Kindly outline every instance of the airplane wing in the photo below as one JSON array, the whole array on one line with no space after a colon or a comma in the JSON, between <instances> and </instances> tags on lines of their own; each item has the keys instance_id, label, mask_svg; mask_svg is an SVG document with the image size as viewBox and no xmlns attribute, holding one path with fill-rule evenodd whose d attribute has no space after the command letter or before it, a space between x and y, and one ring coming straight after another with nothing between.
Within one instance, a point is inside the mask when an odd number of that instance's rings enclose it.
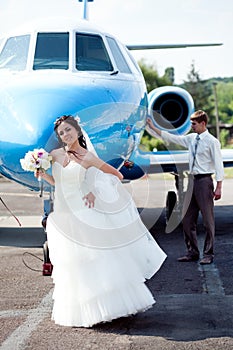
<instances>
[{"instance_id":1,"label":"airplane wing","mask_svg":"<svg viewBox=\"0 0 233 350\"><path fill-rule=\"evenodd\" d=\"M197 47L217 46L219 46L224 45L222 44L224 43L205 43L201 44L159 44L137 45L126 45L129 50L140 50L157 49L163 49L178 48Z\"/></svg>"},{"instance_id":2,"label":"airplane wing","mask_svg":"<svg viewBox=\"0 0 233 350\"><path fill-rule=\"evenodd\" d=\"M161 172L161 168L165 172L176 172L179 170L188 171L189 167L188 160L188 151L164 151L152 152L148 152L150 160L150 168L148 169L148 173L156 173ZM221 150L223 162L225 168L229 167L233 167L233 150L229 149L223 149Z\"/></svg>"}]
</instances>

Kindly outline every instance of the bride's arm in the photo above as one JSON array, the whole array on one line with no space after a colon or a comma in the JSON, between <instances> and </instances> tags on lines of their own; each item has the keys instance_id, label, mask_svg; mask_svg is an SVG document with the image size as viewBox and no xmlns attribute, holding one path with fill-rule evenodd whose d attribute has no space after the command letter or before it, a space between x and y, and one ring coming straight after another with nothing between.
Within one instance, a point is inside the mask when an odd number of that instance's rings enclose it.
<instances>
[{"instance_id":1,"label":"bride's arm","mask_svg":"<svg viewBox=\"0 0 233 350\"><path fill-rule=\"evenodd\" d=\"M82 155L76 152L72 151L68 151L69 157L73 160L77 162L87 169L93 166L102 171L106 173L114 175L120 179L118 180L123 180L123 176L117 169L103 161L103 160L94 155L92 152L88 151L85 150L85 151Z\"/></svg>"},{"instance_id":2,"label":"bride's arm","mask_svg":"<svg viewBox=\"0 0 233 350\"><path fill-rule=\"evenodd\" d=\"M115 168L92 154L91 156L92 160L90 163L90 166L94 166L100 170L106 173L108 173L114 175L120 179L118 180L123 180L123 175Z\"/></svg>"},{"instance_id":3,"label":"bride's arm","mask_svg":"<svg viewBox=\"0 0 233 350\"><path fill-rule=\"evenodd\" d=\"M35 177L39 178L40 177L50 184L50 185L54 186L55 185L55 181L52 175L50 175L40 170L37 170L35 173Z\"/></svg>"}]
</instances>

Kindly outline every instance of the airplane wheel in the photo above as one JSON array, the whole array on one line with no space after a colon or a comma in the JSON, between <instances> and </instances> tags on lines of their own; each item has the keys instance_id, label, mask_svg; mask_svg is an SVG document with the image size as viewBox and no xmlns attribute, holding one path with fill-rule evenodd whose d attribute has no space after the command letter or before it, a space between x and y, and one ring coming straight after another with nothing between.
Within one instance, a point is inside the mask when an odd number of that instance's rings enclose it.
<instances>
[{"instance_id":1,"label":"airplane wheel","mask_svg":"<svg viewBox=\"0 0 233 350\"><path fill-rule=\"evenodd\" d=\"M48 215L45 215L42 220L41 223L45 231L46 231L46 227Z\"/></svg>"},{"instance_id":2,"label":"airplane wheel","mask_svg":"<svg viewBox=\"0 0 233 350\"><path fill-rule=\"evenodd\" d=\"M173 191L169 191L167 195L166 204L166 221L168 222L171 215L175 206L177 201L177 197L175 192Z\"/></svg>"}]
</instances>

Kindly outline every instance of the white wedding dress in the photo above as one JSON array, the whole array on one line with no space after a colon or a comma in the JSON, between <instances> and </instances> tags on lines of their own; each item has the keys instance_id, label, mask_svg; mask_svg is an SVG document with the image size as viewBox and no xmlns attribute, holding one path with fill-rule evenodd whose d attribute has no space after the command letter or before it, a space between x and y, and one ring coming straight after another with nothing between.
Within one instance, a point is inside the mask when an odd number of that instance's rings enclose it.
<instances>
[{"instance_id":1,"label":"white wedding dress","mask_svg":"<svg viewBox=\"0 0 233 350\"><path fill-rule=\"evenodd\" d=\"M53 267L52 277L55 285L53 296L54 301L52 319L58 324L67 326L90 327L97 323L109 321L119 317L131 315L149 308L156 302L145 284L145 280L150 278L158 271L167 256L153 238L141 220L136 207L129 193L115 176L104 173L93 167L86 170L73 160L65 168L55 161L52 169L55 180L55 193L54 210L49 216L47 222L47 232L50 257ZM95 207L91 209L86 206L82 197L90 191L96 195Z\"/></svg>"}]
</instances>

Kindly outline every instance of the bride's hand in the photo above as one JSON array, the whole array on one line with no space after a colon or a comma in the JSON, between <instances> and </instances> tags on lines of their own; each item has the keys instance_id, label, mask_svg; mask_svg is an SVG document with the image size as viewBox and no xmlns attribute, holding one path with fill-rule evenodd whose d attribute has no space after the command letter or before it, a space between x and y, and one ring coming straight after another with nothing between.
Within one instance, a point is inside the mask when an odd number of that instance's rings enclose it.
<instances>
[{"instance_id":1,"label":"bride's hand","mask_svg":"<svg viewBox=\"0 0 233 350\"><path fill-rule=\"evenodd\" d=\"M34 175L37 179L40 178L44 177L44 173L45 174L42 170L38 169L36 169L34 173Z\"/></svg>"},{"instance_id":2,"label":"bride's hand","mask_svg":"<svg viewBox=\"0 0 233 350\"><path fill-rule=\"evenodd\" d=\"M91 192L88 193L88 194L83 197L84 202L85 200L85 205L89 207L87 208L93 208L94 206L95 201L95 197L93 193Z\"/></svg>"}]
</instances>

